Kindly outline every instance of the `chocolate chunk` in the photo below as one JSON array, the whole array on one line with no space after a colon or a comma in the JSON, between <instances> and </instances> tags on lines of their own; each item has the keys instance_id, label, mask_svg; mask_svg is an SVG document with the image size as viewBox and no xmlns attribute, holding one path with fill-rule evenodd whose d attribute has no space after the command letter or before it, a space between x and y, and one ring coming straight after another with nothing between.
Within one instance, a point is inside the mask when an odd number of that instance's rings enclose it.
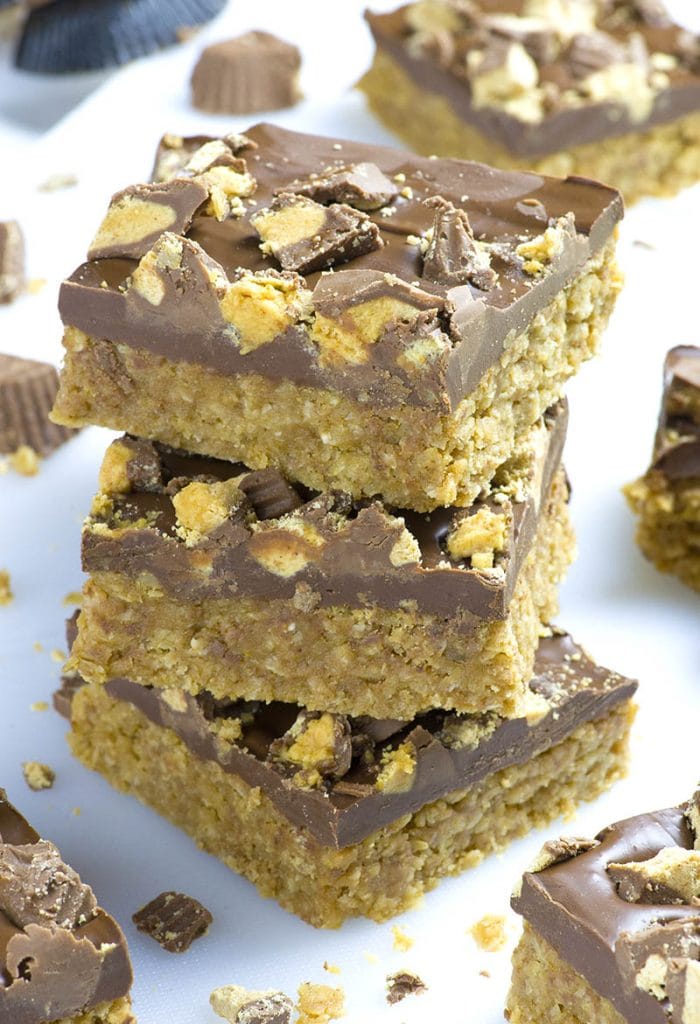
<instances>
[{"instance_id":1,"label":"chocolate chunk","mask_svg":"<svg viewBox=\"0 0 700 1024\"><path fill-rule=\"evenodd\" d=\"M168 952L181 953L189 949L192 943L206 933L213 919L211 913L195 899L184 894L169 891L161 894L131 916L137 928L154 939Z\"/></svg>"},{"instance_id":2,"label":"chocolate chunk","mask_svg":"<svg viewBox=\"0 0 700 1024\"><path fill-rule=\"evenodd\" d=\"M216 1013L232 1024L290 1024L293 1008L293 1001L281 991L249 991L241 986L230 985L214 990L210 996L210 1004Z\"/></svg>"},{"instance_id":3,"label":"chocolate chunk","mask_svg":"<svg viewBox=\"0 0 700 1024\"><path fill-rule=\"evenodd\" d=\"M700 961L686 957L668 959L665 981L665 995L672 1009L670 1020L682 1024L696 1024L700 1017Z\"/></svg>"},{"instance_id":4,"label":"chocolate chunk","mask_svg":"<svg viewBox=\"0 0 700 1024\"><path fill-rule=\"evenodd\" d=\"M9 454L26 445L39 455L46 456L74 435L75 431L52 423L48 418L58 387L58 377L56 369L50 364L8 355L0 355L0 453Z\"/></svg>"},{"instance_id":5,"label":"chocolate chunk","mask_svg":"<svg viewBox=\"0 0 700 1024\"><path fill-rule=\"evenodd\" d=\"M566 59L567 66L574 78L583 79L596 72L616 64L625 63L628 59L625 47L616 41L612 36L600 31L577 34L572 39Z\"/></svg>"},{"instance_id":6,"label":"chocolate chunk","mask_svg":"<svg viewBox=\"0 0 700 1024\"><path fill-rule=\"evenodd\" d=\"M528 870L533 873L538 873L556 864L562 863L589 851L599 845L597 840L577 837L563 837L553 840L546 841Z\"/></svg>"},{"instance_id":7,"label":"chocolate chunk","mask_svg":"<svg viewBox=\"0 0 700 1024\"><path fill-rule=\"evenodd\" d=\"M298 82L298 75L301 64L301 55L297 47L267 32L252 31L235 38L216 43L203 51L194 69L191 80L193 105L201 110L216 113L249 113L286 108L295 105L301 97Z\"/></svg>"},{"instance_id":8,"label":"chocolate chunk","mask_svg":"<svg viewBox=\"0 0 700 1024\"><path fill-rule=\"evenodd\" d=\"M656 904L689 904L700 905L700 852L670 847L661 850L653 857L643 861L632 861L625 863L610 863L607 868L608 875L614 880L619 897L629 903Z\"/></svg>"},{"instance_id":9,"label":"chocolate chunk","mask_svg":"<svg viewBox=\"0 0 700 1024\"><path fill-rule=\"evenodd\" d=\"M436 210L429 244L424 256L423 275L425 280L450 287L467 284L471 284L486 292L496 283L497 276L490 266L490 259L487 251L479 248L474 238L470 223L465 211L455 208L453 204L438 196L425 202Z\"/></svg>"},{"instance_id":10,"label":"chocolate chunk","mask_svg":"<svg viewBox=\"0 0 700 1024\"><path fill-rule=\"evenodd\" d=\"M269 759L286 762L308 773L317 773L319 777L340 778L350 770L352 756L351 728L348 718L343 715L302 710L291 727L284 735L270 745Z\"/></svg>"},{"instance_id":11,"label":"chocolate chunk","mask_svg":"<svg viewBox=\"0 0 700 1024\"><path fill-rule=\"evenodd\" d=\"M181 236L188 230L196 213L207 200L209 194L204 185L191 179L176 178L166 182L131 186L113 196L107 213L88 251L88 260L116 257L140 258L149 250L164 231L169 230Z\"/></svg>"},{"instance_id":12,"label":"chocolate chunk","mask_svg":"<svg viewBox=\"0 0 700 1024\"><path fill-rule=\"evenodd\" d=\"M640 21L649 26L661 28L670 26L672 22L663 0L629 0L630 5L632 12Z\"/></svg>"},{"instance_id":13,"label":"chocolate chunk","mask_svg":"<svg viewBox=\"0 0 700 1024\"><path fill-rule=\"evenodd\" d=\"M246 495L256 514L258 520L264 520L278 518L293 511L302 505L302 501L295 489L287 481L277 469L270 468L248 473L239 483L239 489Z\"/></svg>"},{"instance_id":14,"label":"chocolate chunk","mask_svg":"<svg viewBox=\"0 0 700 1024\"><path fill-rule=\"evenodd\" d=\"M377 225L364 213L344 204L333 204L327 207L292 193L284 192L276 196L271 205L251 217L251 223L262 239L261 251L273 255L285 270L292 270L307 274L349 261L384 245Z\"/></svg>"},{"instance_id":15,"label":"chocolate chunk","mask_svg":"<svg viewBox=\"0 0 700 1024\"><path fill-rule=\"evenodd\" d=\"M67 674L61 677L60 687L54 693L52 698L54 709L64 718L70 721L71 715L72 700L76 692L84 686L84 680L77 674Z\"/></svg>"},{"instance_id":16,"label":"chocolate chunk","mask_svg":"<svg viewBox=\"0 0 700 1024\"><path fill-rule=\"evenodd\" d=\"M374 164L367 161L339 167L330 166L319 174L312 174L306 179L295 181L285 188L276 191L286 191L309 198L323 204L334 203L344 203L358 210L374 210L386 205L398 194L399 188Z\"/></svg>"},{"instance_id":17,"label":"chocolate chunk","mask_svg":"<svg viewBox=\"0 0 700 1024\"><path fill-rule=\"evenodd\" d=\"M91 889L81 881L76 872L63 861L58 850L52 843L41 840L27 845L4 844L0 846L0 909L16 927L23 929L32 924L72 929L95 917L97 903Z\"/></svg>"},{"instance_id":18,"label":"chocolate chunk","mask_svg":"<svg viewBox=\"0 0 700 1024\"><path fill-rule=\"evenodd\" d=\"M387 988L386 1001L390 1004L394 1004L401 1001L406 997L410 995L420 995L427 991L427 986L418 975L403 971L387 976L386 980Z\"/></svg>"},{"instance_id":19,"label":"chocolate chunk","mask_svg":"<svg viewBox=\"0 0 700 1024\"><path fill-rule=\"evenodd\" d=\"M513 14L496 14L483 16L479 22L479 26L496 36L520 43L538 65L550 63L555 60L559 50L559 38L555 30L543 19L524 17Z\"/></svg>"},{"instance_id":20,"label":"chocolate chunk","mask_svg":"<svg viewBox=\"0 0 700 1024\"><path fill-rule=\"evenodd\" d=\"M23 235L19 225L16 221L0 222L0 304L9 303L21 293L25 284L25 256Z\"/></svg>"}]
</instances>

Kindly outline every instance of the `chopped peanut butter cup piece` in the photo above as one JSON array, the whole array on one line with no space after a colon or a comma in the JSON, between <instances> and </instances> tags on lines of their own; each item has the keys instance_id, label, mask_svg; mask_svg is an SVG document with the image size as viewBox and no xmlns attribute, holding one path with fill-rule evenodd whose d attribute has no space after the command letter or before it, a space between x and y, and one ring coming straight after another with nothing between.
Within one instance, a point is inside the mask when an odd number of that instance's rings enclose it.
<instances>
[{"instance_id":1,"label":"chopped peanut butter cup piece","mask_svg":"<svg viewBox=\"0 0 700 1024\"><path fill-rule=\"evenodd\" d=\"M334 203L343 203L360 210L375 210L385 206L399 193L398 186L381 171L375 164L364 161L359 163L340 167L329 166L319 174L313 174L306 179L294 181L277 192L286 191L309 198L323 204Z\"/></svg>"},{"instance_id":2,"label":"chopped peanut butter cup piece","mask_svg":"<svg viewBox=\"0 0 700 1024\"><path fill-rule=\"evenodd\" d=\"M195 940L206 934L213 920L211 913L197 900L187 895L170 891L162 893L132 915L132 919L138 930L152 937L167 952L180 953L187 951Z\"/></svg>"}]
</instances>

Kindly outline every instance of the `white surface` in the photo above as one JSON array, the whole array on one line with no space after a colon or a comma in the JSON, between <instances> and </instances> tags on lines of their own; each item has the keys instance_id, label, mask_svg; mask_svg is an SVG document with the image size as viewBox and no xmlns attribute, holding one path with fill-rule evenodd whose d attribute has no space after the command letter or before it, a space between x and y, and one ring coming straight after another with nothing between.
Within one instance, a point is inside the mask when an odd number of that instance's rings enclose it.
<instances>
[{"instance_id":1,"label":"white surface","mask_svg":"<svg viewBox=\"0 0 700 1024\"><path fill-rule=\"evenodd\" d=\"M622 230L621 256L629 280L597 362L587 366L569 388L572 416L566 459L574 490L572 507L581 553L563 589L560 619L602 662L642 679L631 776L603 798L581 810L575 823L558 823L456 880L448 880L399 923L416 941L409 954L393 952L391 926L356 920L335 933L315 931L257 895L253 887L195 848L189 839L132 799L120 796L70 758L64 739L65 725L53 712L31 712L31 702L50 699L60 671L48 652L63 647L64 594L80 587L79 534L108 434L95 428L85 432L49 459L35 479L0 477L0 565L11 569L15 604L0 610L0 680L6 729L0 742L0 783L42 834L53 839L126 929L136 970L135 1004L140 1024L215 1024L207 996L216 985L233 982L293 991L303 979L344 985L350 1023L447 1020L462 1024L495 1024L500 1021L509 973L508 955L480 953L465 930L484 913L506 912L510 888L546 836L562 832L593 833L615 818L680 801L698 779L698 639L699 599L674 580L661 576L643 561L632 541L633 524L619 489L647 465L657 412L663 354L673 343L697 342L697 243L700 188L669 202L645 202L630 212ZM236 4L193 43L120 71L51 133L34 143L26 142L26 161L5 159L16 139L0 119L0 219L17 215L28 231L30 276L49 280L44 290L0 311L0 349L60 360L60 326L55 310L57 282L79 262L112 191L147 175L156 140L163 130L186 131L245 127L246 120L203 117L188 107L186 81L201 41L258 26L304 44L306 103L277 117L288 126L378 141L388 138L348 88L366 66L370 51L357 0L336 4L269 0L256 17ZM170 956L132 928L129 916L144 902L167 887L197 895L216 915L211 932L182 957ZM403 966L417 970L431 988L427 994L387 1008L383 996L385 974ZM59 772L54 790L34 795L22 781L20 763L31 758L46 761ZM77 172L78 187L45 195L34 186L55 172ZM307 33L322 34L311 17L333 17L323 27L325 46L312 46ZM323 971L324 960L342 967L340 977ZM683 0L675 6L697 16L693 0ZM518 923L509 917L510 937L517 937Z\"/></svg>"}]
</instances>

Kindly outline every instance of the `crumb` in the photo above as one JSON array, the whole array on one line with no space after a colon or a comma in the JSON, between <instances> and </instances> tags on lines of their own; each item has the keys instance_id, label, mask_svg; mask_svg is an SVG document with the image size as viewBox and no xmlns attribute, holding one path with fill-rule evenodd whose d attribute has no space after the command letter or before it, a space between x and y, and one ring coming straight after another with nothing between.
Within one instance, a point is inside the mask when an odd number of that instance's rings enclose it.
<instances>
[{"instance_id":1,"label":"crumb","mask_svg":"<svg viewBox=\"0 0 700 1024\"><path fill-rule=\"evenodd\" d=\"M338 1019L344 1015L344 990L320 984L305 982L298 987L298 998L297 1009L299 1016L296 1024L326 1024L330 1021Z\"/></svg>"},{"instance_id":2,"label":"crumb","mask_svg":"<svg viewBox=\"0 0 700 1024\"><path fill-rule=\"evenodd\" d=\"M14 596L11 587L11 578L9 572L6 570L0 570L0 605L9 605L13 600Z\"/></svg>"},{"instance_id":3,"label":"crumb","mask_svg":"<svg viewBox=\"0 0 700 1024\"><path fill-rule=\"evenodd\" d=\"M483 969L479 971L479 976L486 978L490 978L491 976L489 971L484 969Z\"/></svg>"},{"instance_id":4,"label":"crumb","mask_svg":"<svg viewBox=\"0 0 700 1024\"><path fill-rule=\"evenodd\" d=\"M337 975L342 974L341 969L338 965L330 964L326 961L324 961L323 967L326 972Z\"/></svg>"},{"instance_id":5,"label":"crumb","mask_svg":"<svg viewBox=\"0 0 700 1024\"><path fill-rule=\"evenodd\" d=\"M379 957L375 954L365 950L363 954L368 963L373 964L379 964Z\"/></svg>"},{"instance_id":6,"label":"crumb","mask_svg":"<svg viewBox=\"0 0 700 1024\"><path fill-rule=\"evenodd\" d=\"M406 996L423 994L427 990L427 986L420 977L410 972L401 971L391 975L387 976L386 981L387 989L386 1000L390 1005L403 1000Z\"/></svg>"},{"instance_id":7,"label":"crumb","mask_svg":"<svg viewBox=\"0 0 700 1024\"><path fill-rule=\"evenodd\" d=\"M75 605L80 606L82 603L82 591L72 591L65 595L62 603L67 606L71 605Z\"/></svg>"},{"instance_id":8,"label":"crumb","mask_svg":"<svg viewBox=\"0 0 700 1024\"><path fill-rule=\"evenodd\" d=\"M213 920L211 913L196 899L185 894L170 891L161 893L138 911L132 915L132 919L138 930L150 936L167 952L180 953L187 951L195 940L206 934Z\"/></svg>"},{"instance_id":9,"label":"crumb","mask_svg":"<svg viewBox=\"0 0 700 1024\"><path fill-rule=\"evenodd\" d=\"M58 172L51 175L37 187L40 192L52 192L74 187L78 184L78 179L75 174L62 172Z\"/></svg>"},{"instance_id":10,"label":"crumb","mask_svg":"<svg viewBox=\"0 0 700 1024\"><path fill-rule=\"evenodd\" d=\"M210 994L210 1005L216 1014L232 1024L290 1024L293 1010L292 1000L282 992L274 990L262 991L248 990L241 986L233 984L219 987Z\"/></svg>"},{"instance_id":11,"label":"crumb","mask_svg":"<svg viewBox=\"0 0 700 1024\"><path fill-rule=\"evenodd\" d=\"M72 808L71 813L73 816L80 817L82 813L82 811L80 807L76 807Z\"/></svg>"},{"instance_id":12,"label":"crumb","mask_svg":"<svg viewBox=\"0 0 700 1024\"><path fill-rule=\"evenodd\" d=\"M54 647L50 653L51 659L55 662L62 664L66 661L67 657L66 653L60 649Z\"/></svg>"},{"instance_id":13,"label":"crumb","mask_svg":"<svg viewBox=\"0 0 700 1024\"><path fill-rule=\"evenodd\" d=\"M33 647L34 651L38 653L42 653L44 649L42 643L38 641L34 641Z\"/></svg>"},{"instance_id":14,"label":"crumb","mask_svg":"<svg viewBox=\"0 0 700 1024\"><path fill-rule=\"evenodd\" d=\"M639 239L635 239L632 246L644 249L650 251L655 251L656 247L652 244L643 240Z\"/></svg>"},{"instance_id":15,"label":"crumb","mask_svg":"<svg viewBox=\"0 0 700 1024\"><path fill-rule=\"evenodd\" d=\"M507 941L506 930L506 920L504 916L496 915L486 915L469 928L469 932L477 944L483 951L496 952L503 948Z\"/></svg>"},{"instance_id":16,"label":"crumb","mask_svg":"<svg viewBox=\"0 0 700 1024\"><path fill-rule=\"evenodd\" d=\"M56 776L54 770L47 765L36 761L23 762L22 769L25 780L30 789L37 791L52 788Z\"/></svg>"},{"instance_id":17,"label":"crumb","mask_svg":"<svg viewBox=\"0 0 700 1024\"><path fill-rule=\"evenodd\" d=\"M40 462L41 461L35 450L27 445L21 445L14 453L9 456L9 462L12 468L18 473L25 476L34 476L39 472Z\"/></svg>"},{"instance_id":18,"label":"crumb","mask_svg":"<svg viewBox=\"0 0 700 1024\"><path fill-rule=\"evenodd\" d=\"M30 710L34 712L46 712L49 708L49 704L45 701L37 701L30 704Z\"/></svg>"},{"instance_id":19,"label":"crumb","mask_svg":"<svg viewBox=\"0 0 700 1024\"><path fill-rule=\"evenodd\" d=\"M400 952L406 952L412 948L414 944L414 940L408 935L398 926L392 926L393 940L393 950Z\"/></svg>"},{"instance_id":20,"label":"crumb","mask_svg":"<svg viewBox=\"0 0 700 1024\"><path fill-rule=\"evenodd\" d=\"M32 278L27 281L26 289L27 293L34 295L40 293L48 283L46 278Z\"/></svg>"}]
</instances>

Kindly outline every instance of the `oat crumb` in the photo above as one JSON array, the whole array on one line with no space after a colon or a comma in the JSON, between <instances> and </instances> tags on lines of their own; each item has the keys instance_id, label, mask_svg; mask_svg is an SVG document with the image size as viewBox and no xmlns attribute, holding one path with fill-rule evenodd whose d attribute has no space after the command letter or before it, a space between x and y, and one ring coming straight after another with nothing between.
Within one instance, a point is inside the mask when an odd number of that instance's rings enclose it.
<instances>
[{"instance_id":1,"label":"oat crumb","mask_svg":"<svg viewBox=\"0 0 700 1024\"><path fill-rule=\"evenodd\" d=\"M46 712L49 708L49 704L45 701L36 701L30 704L30 710L34 712Z\"/></svg>"},{"instance_id":2,"label":"oat crumb","mask_svg":"<svg viewBox=\"0 0 700 1024\"><path fill-rule=\"evenodd\" d=\"M364 956L367 962L371 964L379 964L379 957L375 954L368 951L364 951Z\"/></svg>"},{"instance_id":3,"label":"oat crumb","mask_svg":"<svg viewBox=\"0 0 700 1024\"><path fill-rule=\"evenodd\" d=\"M42 643L39 641L35 641L33 645L33 650L38 653L42 653L44 649Z\"/></svg>"},{"instance_id":4,"label":"oat crumb","mask_svg":"<svg viewBox=\"0 0 700 1024\"><path fill-rule=\"evenodd\" d=\"M490 978L491 976L489 971L484 969L483 969L479 971L479 976L486 978Z\"/></svg>"},{"instance_id":5,"label":"oat crumb","mask_svg":"<svg viewBox=\"0 0 700 1024\"><path fill-rule=\"evenodd\" d=\"M39 471L40 463L40 459L35 450L27 445L21 445L14 453L9 456L9 461L10 465L15 472L25 476L35 476Z\"/></svg>"},{"instance_id":6,"label":"oat crumb","mask_svg":"<svg viewBox=\"0 0 700 1024\"><path fill-rule=\"evenodd\" d=\"M46 278L32 278L27 281L26 289L27 293L34 295L39 294L46 286L48 282Z\"/></svg>"},{"instance_id":7,"label":"oat crumb","mask_svg":"<svg viewBox=\"0 0 700 1024\"><path fill-rule=\"evenodd\" d=\"M75 174L63 172L58 172L51 175L38 186L38 190L42 192L52 192L74 187L78 184L78 179Z\"/></svg>"},{"instance_id":8,"label":"oat crumb","mask_svg":"<svg viewBox=\"0 0 700 1024\"><path fill-rule=\"evenodd\" d=\"M67 657L66 653L60 649L55 648L51 650L50 655L52 660L57 663L62 664L66 661Z\"/></svg>"},{"instance_id":9,"label":"oat crumb","mask_svg":"<svg viewBox=\"0 0 700 1024\"><path fill-rule=\"evenodd\" d=\"M72 808L71 813L73 816L80 817L82 813L82 811L80 807L76 807Z\"/></svg>"},{"instance_id":10,"label":"oat crumb","mask_svg":"<svg viewBox=\"0 0 700 1024\"><path fill-rule=\"evenodd\" d=\"M344 991L341 987L335 988L320 984L305 982L298 987L298 998L297 1009L299 1016L296 1024L326 1024L330 1021L338 1019L344 1015Z\"/></svg>"},{"instance_id":11,"label":"oat crumb","mask_svg":"<svg viewBox=\"0 0 700 1024\"><path fill-rule=\"evenodd\" d=\"M483 951L496 952L503 948L507 941L506 930L506 918L501 915L486 915L470 927L469 932L477 944Z\"/></svg>"},{"instance_id":12,"label":"oat crumb","mask_svg":"<svg viewBox=\"0 0 700 1024\"><path fill-rule=\"evenodd\" d=\"M63 599L63 604L67 606L74 605L80 606L82 603L82 591L70 591Z\"/></svg>"},{"instance_id":13,"label":"oat crumb","mask_svg":"<svg viewBox=\"0 0 700 1024\"><path fill-rule=\"evenodd\" d=\"M325 960L323 966L324 970L335 975L340 975L342 972L340 966L335 964L331 964L326 961Z\"/></svg>"},{"instance_id":14,"label":"oat crumb","mask_svg":"<svg viewBox=\"0 0 700 1024\"><path fill-rule=\"evenodd\" d=\"M6 570L0 570L0 605L7 605L11 603L14 597L11 587L11 578L9 572Z\"/></svg>"},{"instance_id":15,"label":"oat crumb","mask_svg":"<svg viewBox=\"0 0 700 1024\"><path fill-rule=\"evenodd\" d=\"M51 788L55 780L55 771L47 765L36 761L23 762L22 769L25 780L30 789L34 791L39 791Z\"/></svg>"},{"instance_id":16,"label":"oat crumb","mask_svg":"<svg viewBox=\"0 0 700 1024\"><path fill-rule=\"evenodd\" d=\"M414 944L414 940L398 926L392 926L393 942L393 949L398 952L406 952L412 948Z\"/></svg>"}]
</instances>

